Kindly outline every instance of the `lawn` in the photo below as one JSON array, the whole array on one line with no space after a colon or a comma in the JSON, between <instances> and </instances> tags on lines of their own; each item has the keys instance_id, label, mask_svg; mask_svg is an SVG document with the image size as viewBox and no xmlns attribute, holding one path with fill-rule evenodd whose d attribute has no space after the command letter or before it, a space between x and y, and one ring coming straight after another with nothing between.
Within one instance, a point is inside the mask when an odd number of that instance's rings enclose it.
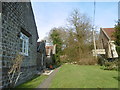
<instances>
[{"instance_id":1,"label":"lawn","mask_svg":"<svg viewBox=\"0 0 120 90\"><path fill-rule=\"evenodd\" d=\"M116 71L103 70L100 66L92 66L76 65L66 64L62 66L57 73L52 81L51 85L49 86L52 88L118 88L118 79L117 81L118 76L118 72Z\"/></svg>"},{"instance_id":2,"label":"lawn","mask_svg":"<svg viewBox=\"0 0 120 90\"><path fill-rule=\"evenodd\" d=\"M33 79L26 82L16 87L17 88L36 88L41 84L43 80L44 80L49 76L41 75L39 76L33 78Z\"/></svg>"}]
</instances>

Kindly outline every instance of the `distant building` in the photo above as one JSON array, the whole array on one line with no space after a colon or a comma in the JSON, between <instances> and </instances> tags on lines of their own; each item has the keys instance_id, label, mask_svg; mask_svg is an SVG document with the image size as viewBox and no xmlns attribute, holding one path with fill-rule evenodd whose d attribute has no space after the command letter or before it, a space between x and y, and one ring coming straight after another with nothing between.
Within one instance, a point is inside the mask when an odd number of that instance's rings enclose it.
<instances>
[{"instance_id":1,"label":"distant building","mask_svg":"<svg viewBox=\"0 0 120 90\"><path fill-rule=\"evenodd\" d=\"M43 41L37 42L37 70L40 71L45 69L46 67L46 51L45 47L46 41L42 40Z\"/></svg>"},{"instance_id":2,"label":"distant building","mask_svg":"<svg viewBox=\"0 0 120 90\"><path fill-rule=\"evenodd\" d=\"M53 64L55 63L54 56L56 53L56 45L51 45L53 46L48 46L44 47L46 48L46 54L47 58L46 61L46 66L48 67Z\"/></svg>"},{"instance_id":3,"label":"distant building","mask_svg":"<svg viewBox=\"0 0 120 90\"><path fill-rule=\"evenodd\" d=\"M115 29L113 28L100 28L100 37L99 35L100 47L98 48L103 49L105 49L106 55L105 53L105 57L110 59L111 58L118 58L118 55L116 51L116 47L114 43L115 37L113 35L115 31Z\"/></svg>"}]
</instances>

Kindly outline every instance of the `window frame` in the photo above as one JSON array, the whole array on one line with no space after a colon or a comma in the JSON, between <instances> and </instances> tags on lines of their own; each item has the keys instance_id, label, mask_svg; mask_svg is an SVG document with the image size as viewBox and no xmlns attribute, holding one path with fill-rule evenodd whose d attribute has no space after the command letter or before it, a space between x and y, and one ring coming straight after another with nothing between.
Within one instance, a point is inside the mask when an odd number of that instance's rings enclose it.
<instances>
[{"instance_id":1,"label":"window frame","mask_svg":"<svg viewBox=\"0 0 120 90\"><path fill-rule=\"evenodd\" d=\"M22 47L20 47L22 51L20 51L21 54L27 56L28 56L29 43L29 37L24 34L21 32L20 34L20 38L22 41L23 42L19 44L22 44Z\"/></svg>"}]
</instances>

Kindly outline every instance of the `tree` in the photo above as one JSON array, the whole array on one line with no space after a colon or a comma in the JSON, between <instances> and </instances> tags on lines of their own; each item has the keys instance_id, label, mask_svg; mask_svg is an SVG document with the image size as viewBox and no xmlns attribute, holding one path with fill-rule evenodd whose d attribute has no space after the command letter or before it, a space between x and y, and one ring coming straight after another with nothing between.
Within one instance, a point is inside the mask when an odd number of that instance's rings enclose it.
<instances>
[{"instance_id":1,"label":"tree","mask_svg":"<svg viewBox=\"0 0 120 90\"><path fill-rule=\"evenodd\" d=\"M59 31L59 28L53 28L52 30L51 28L50 34L50 38L52 41L53 45L56 45L56 49L55 60L58 62L60 62L60 56L62 52L62 42Z\"/></svg>"},{"instance_id":2,"label":"tree","mask_svg":"<svg viewBox=\"0 0 120 90\"><path fill-rule=\"evenodd\" d=\"M65 58L63 59L67 61L71 61L74 62L72 61L82 62L83 64L85 63L89 63L93 62L93 58L92 53L91 54L93 48L92 31L92 27L90 19L84 14L81 14L78 10L74 10L71 14L67 20L68 21L68 25L65 27L53 28L50 32L49 36L51 39L53 43L57 45L57 55L56 53L57 59L61 59L60 58L61 55L62 59ZM91 60L90 62L90 58L92 58ZM96 63L95 61L94 64Z\"/></svg>"},{"instance_id":3,"label":"tree","mask_svg":"<svg viewBox=\"0 0 120 90\"><path fill-rule=\"evenodd\" d=\"M118 24L119 25L115 25L115 27L116 31L114 35L116 39L115 42L115 43L117 47L117 51L119 56L120 56L120 25Z\"/></svg>"},{"instance_id":4,"label":"tree","mask_svg":"<svg viewBox=\"0 0 120 90\"><path fill-rule=\"evenodd\" d=\"M69 58L75 60L79 61L80 59L88 56L88 55L91 51L90 45L91 47L92 45L92 26L90 22L90 20L86 15L79 13L79 11L78 10L74 10L71 15L68 19L68 24L69 22L68 29L69 34L67 47L66 49L66 53Z\"/></svg>"}]
</instances>

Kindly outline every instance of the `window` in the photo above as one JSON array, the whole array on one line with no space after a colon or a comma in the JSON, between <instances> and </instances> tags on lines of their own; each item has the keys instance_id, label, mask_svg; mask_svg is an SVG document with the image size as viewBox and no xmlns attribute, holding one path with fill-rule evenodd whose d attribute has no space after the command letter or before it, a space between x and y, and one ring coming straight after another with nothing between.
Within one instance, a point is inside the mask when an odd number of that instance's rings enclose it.
<instances>
[{"instance_id":1,"label":"window","mask_svg":"<svg viewBox=\"0 0 120 90\"><path fill-rule=\"evenodd\" d=\"M28 52L29 40L29 36L28 38L25 34L21 33L20 34L20 50L21 54L28 56Z\"/></svg>"}]
</instances>

